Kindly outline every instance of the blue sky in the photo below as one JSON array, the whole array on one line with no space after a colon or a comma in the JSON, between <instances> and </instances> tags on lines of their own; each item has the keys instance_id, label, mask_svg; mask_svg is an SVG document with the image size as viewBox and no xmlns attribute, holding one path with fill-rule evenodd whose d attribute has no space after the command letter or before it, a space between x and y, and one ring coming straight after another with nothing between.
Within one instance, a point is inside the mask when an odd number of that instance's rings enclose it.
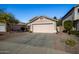
<instances>
[{"instance_id":1,"label":"blue sky","mask_svg":"<svg viewBox=\"0 0 79 59\"><path fill-rule=\"evenodd\" d=\"M16 18L22 22L26 22L25 23L29 21L31 19L36 16L47 16L53 18L55 16L58 18L60 18L64 16L73 6L76 6L73 4L0 4L0 8L2 8L6 10L8 12L12 13Z\"/></svg>"}]
</instances>

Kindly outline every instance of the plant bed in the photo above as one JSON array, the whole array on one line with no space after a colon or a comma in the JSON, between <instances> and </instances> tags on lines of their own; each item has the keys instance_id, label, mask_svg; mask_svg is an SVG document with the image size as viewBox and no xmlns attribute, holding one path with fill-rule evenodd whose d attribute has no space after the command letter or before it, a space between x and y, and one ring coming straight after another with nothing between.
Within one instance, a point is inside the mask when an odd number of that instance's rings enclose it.
<instances>
[{"instance_id":1,"label":"plant bed","mask_svg":"<svg viewBox=\"0 0 79 59\"><path fill-rule=\"evenodd\" d=\"M74 47L76 45L76 41L72 39L67 39L65 42L65 44L71 47Z\"/></svg>"},{"instance_id":2,"label":"plant bed","mask_svg":"<svg viewBox=\"0 0 79 59\"><path fill-rule=\"evenodd\" d=\"M79 31L70 31L71 34L74 35L78 36L79 38Z\"/></svg>"},{"instance_id":3,"label":"plant bed","mask_svg":"<svg viewBox=\"0 0 79 59\"><path fill-rule=\"evenodd\" d=\"M77 49L77 44L78 46L77 40L72 39L70 38L71 39L66 39L65 42L65 51L67 52L75 54L73 53L79 53L79 51Z\"/></svg>"}]
</instances>

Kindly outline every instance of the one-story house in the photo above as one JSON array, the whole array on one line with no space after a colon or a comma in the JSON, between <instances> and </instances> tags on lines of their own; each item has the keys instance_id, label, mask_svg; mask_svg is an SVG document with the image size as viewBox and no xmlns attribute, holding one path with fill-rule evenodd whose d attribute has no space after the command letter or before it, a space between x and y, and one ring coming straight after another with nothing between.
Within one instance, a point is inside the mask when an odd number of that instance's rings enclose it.
<instances>
[{"instance_id":1,"label":"one-story house","mask_svg":"<svg viewBox=\"0 0 79 59\"><path fill-rule=\"evenodd\" d=\"M49 18L45 16L39 16L35 17L32 19L30 21L27 25L30 31L31 31L35 33L56 33L57 32L56 29L56 19Z\"/></svg>"},{"instance_id":2,"label":"one-story house","mask_svg":"<svg viewBox=\"0 0 79 59\"><path fill-rule=\"evenodd\" d=\"M77 5L75 6L70 10L69 9L69 13L68 11L62 18L63 22L62 24L64 25L64 22L68 20L74 21L73 22L74 25L73 30L79 31L79 5Z\"/></svg>"}]
</instances>

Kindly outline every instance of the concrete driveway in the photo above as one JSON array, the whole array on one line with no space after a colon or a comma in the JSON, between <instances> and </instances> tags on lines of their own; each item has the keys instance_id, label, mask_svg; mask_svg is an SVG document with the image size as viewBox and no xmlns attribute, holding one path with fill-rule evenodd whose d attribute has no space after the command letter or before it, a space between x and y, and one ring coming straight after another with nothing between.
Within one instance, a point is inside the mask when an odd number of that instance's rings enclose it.
<instances>
[{"instance_id":1,"label":"concrete driveway","mask_svg":"<svg viewBox=\"0 0 79 59\"><path fill-rule=\"evenodd\" d=\"M4 39L6 40L0 41L0 53L27 53L25 54L30 53L34 53L32 54L37 53L39 54L40 53L46 54L47 53L69 53L62 50L64 49L63 45L65 44L59 42L63 42L61 41L63 38L67 38L66 37L59 34L55 34L41 33L13 33L9 35L8 38Z\"/></svg>"},{"instance_id":2,"label":"concrete driveway","mask_svg":"<svg viewBox=\"0 0 79 59\"><path fill-rule=\"evenodd\" d=\"M53 45L58 38L57 38L55 34L41 34L29 33L25 33L22 35L21 33L20 36L18 35L15 36L10 38L10 37L4 41L17 43L24 44L33 46L42 47L47 47L52 48L53 46Z\"/></svg>"}]
</instances>

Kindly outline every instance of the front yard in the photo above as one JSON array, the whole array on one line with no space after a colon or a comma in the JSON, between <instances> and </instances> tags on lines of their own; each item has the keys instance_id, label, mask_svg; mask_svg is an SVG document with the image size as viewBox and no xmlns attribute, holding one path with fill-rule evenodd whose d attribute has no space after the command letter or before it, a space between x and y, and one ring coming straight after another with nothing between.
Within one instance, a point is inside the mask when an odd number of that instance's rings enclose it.
<instances>
[{"instance_id":1,"label":"front yard","mask_svg":"<svg viewBox=\"0 0 79 59\"><path fill-rule=\"evenodd\" d=\"M27 53L25 54L30 53L39 53L37 54L42 53L79 53L79 39L78 41L79 37L78 39L77 37L73 35L69 35L64 33L55 34L51 34L45 33L46 34L42 33L28 33L26 32L22 33L18 33L14 32L16 33L11 33L7 36L8 37L4 39L6 40L1 40L0 43L0 53ZM77 44L73 47L69 47L69 46L65 44L65 40L67 39L70 38L77 41Z\"/></svg>"}]
</instances>

